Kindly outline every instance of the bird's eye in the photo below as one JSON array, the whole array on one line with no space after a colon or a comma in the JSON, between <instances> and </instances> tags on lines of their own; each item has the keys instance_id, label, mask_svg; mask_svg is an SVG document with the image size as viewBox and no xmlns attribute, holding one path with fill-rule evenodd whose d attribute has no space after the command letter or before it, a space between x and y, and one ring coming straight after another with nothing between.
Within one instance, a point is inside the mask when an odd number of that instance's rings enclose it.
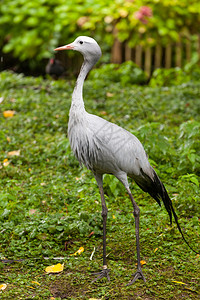
<instances>
[{"instance_id":1,"label":"bird's eye","mask_svg":"<svg viewBox=\"0 0 200 300\"><path fill-rule=\"evenodd\" d=\"M79 41L80 44L83 44L83 41Z\"/></svg>"}]
</instances>

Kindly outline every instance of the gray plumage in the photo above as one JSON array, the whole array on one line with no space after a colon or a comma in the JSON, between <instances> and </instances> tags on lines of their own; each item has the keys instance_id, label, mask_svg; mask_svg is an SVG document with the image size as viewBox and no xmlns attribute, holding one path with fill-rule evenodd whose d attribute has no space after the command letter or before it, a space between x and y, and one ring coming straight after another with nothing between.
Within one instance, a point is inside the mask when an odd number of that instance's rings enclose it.
<instances>
[{"instance_id":1,"label":"gray plumage","mask_svg":"<svg viewBox=\"0 0 200 300\"><path fill-rule=\"evenodd\" d=\"M70 49L78 51L82 53L84 57L84 61L73 92L72 98L72 102L69 115L68 134L71 147L78 161L92 171L97 181L100 192L102 204L103 230L103 270L97 274L98 276L95 280L104 277L110 279L106 261L106 229L107 209L104 196L103 187L103 174L112 174L122 182L126 189L133 204L135 221L136 235L137 263L137 271L129 284L132 284L135 280L140 278L145 281L141 268L139 242L139 208L134 200L129 187L127 176L131 177L143 191L148 192L160 205L162 200L169 215L171 223L173 215L179 230L184 240L188 244L184 237L178 222L178 219L174 210L170 199L164 186L151 166L148 160L147 156L143 147L139 140L132 134L126 130L95 115L87 113L85 109L82 95L83 85L85 79L88 73L101 56L101 49L95 40L89 37L82 36L77 38L74 42L68 45L60 47L54 50L65 50Z\"/></svg>"}]
</instances>

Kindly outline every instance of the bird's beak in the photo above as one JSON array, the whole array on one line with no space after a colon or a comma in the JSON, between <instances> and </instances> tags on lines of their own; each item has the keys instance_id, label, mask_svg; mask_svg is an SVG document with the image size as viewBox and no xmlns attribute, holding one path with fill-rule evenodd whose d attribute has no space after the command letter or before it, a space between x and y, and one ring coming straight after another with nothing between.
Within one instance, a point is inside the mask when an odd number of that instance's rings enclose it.
<instances>
[{"instance_id":1,"label":"bird's beak","mask_svg":"<svg viewBox=\"0 0 200 300\"><path fill-rule=\"evenodd\" d=\"M55 51L68 50L72 49L73 51L74 47L72 43L70 44L56 48L56 49L53 50Z\"/></svg>"}]
</instances>

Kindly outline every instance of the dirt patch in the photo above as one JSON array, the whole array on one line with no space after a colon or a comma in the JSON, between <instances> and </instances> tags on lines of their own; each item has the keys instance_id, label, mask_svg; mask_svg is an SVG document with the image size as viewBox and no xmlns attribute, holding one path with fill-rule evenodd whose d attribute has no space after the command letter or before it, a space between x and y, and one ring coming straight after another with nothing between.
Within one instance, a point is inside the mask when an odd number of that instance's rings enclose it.
<instances>
[{"instance_id":1,"label":"dirt patch","mask_svg":"<svg viewBox=\"0 0 200 300\"><path fill-rule=\"evenodd\" d=\"M78 277L75 275L71 273L67 273L65 277L63 278L56 279L50 286L50 290L53 296L56 297L63 299L71 299L71 297L77 297L80 295L84 296L87 292L87 284L83 278L81 281L80 277Z\"/></svg>"}]
</instances>

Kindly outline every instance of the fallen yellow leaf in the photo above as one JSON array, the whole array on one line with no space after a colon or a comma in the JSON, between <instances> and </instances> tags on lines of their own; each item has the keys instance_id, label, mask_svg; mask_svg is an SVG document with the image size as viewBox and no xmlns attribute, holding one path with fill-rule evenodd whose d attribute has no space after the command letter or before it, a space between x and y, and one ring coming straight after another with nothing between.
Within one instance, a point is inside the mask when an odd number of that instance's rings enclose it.
<instances>
[{"instance_id":1,"label":"fallen yellow leaf","mask_svg":"<svg viewBox=\"0 0 200 300\"><path fill-rule=\"evenodd\" d=\"M82 247L80 247L78 251L77 251L79 255L84 251L84 248Z\"/></svg>"},{"instance_id":2,"label":"fallen yellow leaf","mask_svg":"<svg viewBox=\"0 0 200 300\"><path fill-rule=\"evenodd\" d=\"M15 112L16 111L8 110L3 112L3 116L6 118L10 118L14 116Z\"/></svg>"},{"instance_id":3,"label":"fallen yellow leaf","mask_svg":"<svg viewBox=\"0 0 200 300\"><path fill-rule=\"evenodd\" d=\"M107 92L106 95L108 97L113 97L115 95L113 93Z\"/></svg>"},{"instance_id":4,"label":"fallen yellow leaf","mask_svg":"<svg viewBox=\"0 0 200 300\"><path fill-rule=\"evenodd\" d=\"M142 266L146 264L146 261L142 260L140 261L141 265ZM137 266L137 263L136 264Z\"/></svg>"},{"instance_id":5,"label":"fallen yellow leaf","mask_svg":"<svg viewBox=\"0 0 200 300\"><path fill-rule=\"evenodd\" d=\"M112 219L116 219L115 215L111 216L114 218Z\"/></svg>"},{"instance_id":6,"label":"fallen yellow leaf","mask_svg":"<svg viewBox=\"0 0 200 300\"><path fill-rule=\"evenodd\" d=\"M11 138L7 136L7 141L10 142L11 142Z\"/></svg>"},{"instance_id":7,"label":"fallen yellow leaf","mask_svg":"<svg viewBox=\"0 0 200 300\"><path fill-rule=\"evenodd\" d=\"M64 267L64 263L62 264L58 263L57 265L54 265L46 267L45 271L48 273L58 273L62 271L63 271Z\"/></svg>"},{"instance_id":8,"label":"fallen yellow leaf","mask_svg":"<svg viewBox=\"0 0 200 300\"><path fill-rule=\"evenodd\" d=\"M157 248L155 248L154 253L159 249Z\"/></svg>"},{"instance_id":9,"label":"fallen yellow leaf","mask_svg":"<svg viewBox=\"0 0 200 300\"><path fill-rule=\"evenodd\" d=\"M7 158L3 160L3 166L5 166L5 167L9 165L10 163Z\"/></svg>"},{"instance_id":10,"label":"fallen yellow leaf","mask_svg":"<svg viewBox=\"0 0 200 300\"><path fill-rule=\"evenodd\" d=\"M0 291L4 290L5 288L6 290L7 284L1 284L0 287Z\"/></svg>"},{"instance_id":11,"label":"fallen yellow leaf","mask_svg":"<svg viewBox=\"0 0 200 300\"><path fill-rule=\"evenodd\" d=\"M71 254L71 256L74 255L76 256L78 253L80 255L84 250L83 246L82 248L81 246L78 251L77 251L73 254Z\"/></svg>"},{"instance_id":12,"label":"fallen yellow leaf","mask_svg":"<svg viewBox=\"0 0 200 300\"><path fill-rule=\"evenodd\" d=\"M32 281L31 283L39 285L41 284L36 281Z\"/></svg>"},{"instance_id":13,"label":"fallen yellow leaf","mask_svg":"<svg viewBox=\"0 0 200 300\"><path fill-rule=\"evenodd\" d=\"M8 152L8 156L19 156L20 154L20 150L16 150Z\"/></svg>"},{"instance_id":14,"label":"fallen yellow leaf","mask_svg":"<svg viewBox=\"0 0 200 300\"><path fill-rule=\"evenodd\" d=\"M178 284L186 285L187 284L179 281L171 281Z\"/></svg>"}]
</instances>

